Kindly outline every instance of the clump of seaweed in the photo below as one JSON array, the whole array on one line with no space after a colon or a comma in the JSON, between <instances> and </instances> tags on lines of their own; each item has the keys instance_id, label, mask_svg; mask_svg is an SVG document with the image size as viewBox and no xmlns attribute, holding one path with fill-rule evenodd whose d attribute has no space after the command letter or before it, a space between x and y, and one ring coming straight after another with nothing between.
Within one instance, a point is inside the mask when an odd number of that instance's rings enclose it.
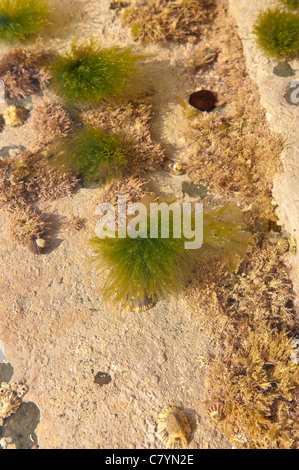
<instances>
[{"instance_id":1,"label":"clump of seaweed","mask_svg":"<svg viewBox=\"0 0 299 470\"><path fill-rule=\"evenodd\" d=\"M39 32L50 25L50 14L47 3L40 0L1 0L0 7L0 39L11 42L20 41Z\"/></svg>"},{"instance_id":2,"label":"clump of seaweed","mask_svg":"<svg viewBox=\"0 0 299 470\"><path fill-rule=\"evenodd\" d=\"M190 254L184 249L184 236L175 238L173 218L170 216L170 223L169 238L163 238L161 234L161 223L158 223L157 237L151 237L150 233L152 222L150 214L144 227L141 222L135 239L128 234L132 222L135 228L135 221L127 221L125 237L118 236L119 228L114 238L102 238L96 237L91 240L94 255L93 259L98 266L109 270L109 274L106 279L102 291L103 298L107 300L112 298L124 304L133 304L153 302L159 297L178 292L183 284L190 267L191 259Z\"/></svg>"},{"instance_id":3,"label":"clump of seaweed","mask_svg":"<svg viewBox=\"0 0 299 470\"><path fill-rule=\"evenodd\" d=\"M123 17L124 23L131 25L131 33L135 40L146 42L166 42L167 40L196 42L199 38L203 26L211 21L214 17L214 2L210 0L151 0L140 5L136 6L136 2L129 8L124 11Z\"/></svg>"},{"instance_id":4,"label":"clump of seaweed","mask_svg":"<svg viewBox=\"0 0 299 470\"><path fill-rule=\"evenodd\" d=\"M45 249L46 245L45 234L51 227L51 225L46 217L35 209L29 206L23 210L15 212L12 216L9 222L9 233L12 239L13 239L18 243L27 246L32 252L41 253Z\"/></svg>"},{"instance_id":5,"label":"clump of seaweed","mask_svg":"<svg viewBox=\"0 0 299 470\"><path fill-rule=\"evenodd\" d=\"M118 196L125 195L127 204L135 203L142 199L148 192L148 188L146 182L134 176L128 176L130 177L115 178L109 183L103 186L100 190L97 195L96 201L96 205L108 202L117 208L118 200Z\"/></svg>"},{"instance_id":6,"label":"clump of seaweed","mask_svg":"<svg viewBox=\"0 0 299 470\"><path fill-rule=\"evenodd\" d=\"M235 269L243 258L245 258L249 243L253 243L253 237L248 228L243 222L243 215L239 207L234 203L230 202L221 207L204 214L203 219L204 223L203 230L203 244L207 244L215 249L223 261L229 269Z\"/></svg>"},{"instance_id":7,"label":"clump of seaweed","mask_svg":"<svg viewBox=\"0 0 299 470\"><path fill-rule=\"evenodd\" d=\"M293 349L291 345L292 339L286 331L273 331L266 322L261 321L254 324L244 324L242 328L242 334L229 350L211 365L207 373L207 378L209 389L209 399L221 399L225 404L225 419L218 423L219 430L229 436L235 446L241 448L292 448L298 436L296 429L296 421L298 413L294 399L294 394L299 384L299 366L290 360Z\"/></svg>"},{"instance_id":8,"label":"clump of seaweed","mask_svg":"<svg viewBox=\"0 0 299 470\"><path fill-rule=\"evenodd\" d=\"M137 63L144 57L133 53L130 48L122 48L116 47L106 48L102 48L91 40L89 43L73 43L71 46L71 52L64 56L58 55L56 60L50 69L53 76L53 85L57 94L72 104L77 103L89 104L97 105L105 100L115 96L121 96L127 93L132 83L132 79L138 70Z\"/></svg>"},{"instance_id":9,"label":"clump of seaweed","mask_svg":"<svg viewBox=\"0 0 299 470\"><path fill-rule=\"evenodd\" d=\"M53 148L54 155L51 159L51 163L62 169L72 171L75 175L84 177L85 181L101 184L108 179L120 175L125 166L127 161L127 157L125 148L120 137L114 134L109 135L100 129L96 129L91 127L77 130L72 136L57 143Z\"/></svg>"},{"instance_id":10,"label":"clump of seaweed","mask_svg":"<svg viewBox=\"0 0 299 470\"><path fill-rule=\"evenodd\" d=\"M188 250L185 245L186 239L181 229L179 235L175 232L178 227L172 211L169 215L169 239L162 235L162 225L164 221L162 211L157 220L155 214L146 210L147 221L146 227L138 220L139 228L138 234L133 236L129 232L130 224L134 222L128 216L126 233L119 236L119 228L111 238L93 238L92 243L95 254L94 260L107 267L111 272L104 285L103 292L105 299L114 296L119 301L124 300L139 299L153 298L176 292L183 286L190 272L191 266L200 254L201 250ZM229 204L204 216L203 243L213 247L220 254L230 267L235 267L240 258L245 256L251 236L241 221L240 210L233 204ZM141 201L145 208L150 208L150 202L161 202L152 195L146 195ZM166 206L174 202L169 200L162 205ZM155 228L156 235L152 236ZM160 211L163 206L159 206Z\"/></svg>"},{"instance_id":11,"label":"clump of seaweed","mask_svg":"<svg viewBox=\"0 0 299 470\"><path fill-rule=\"evenodd\" d=\"M152 140L150 128L150 123L152 112L152 106L149 98L144 97L132 102L119 105L110 105L93 110L84 111L81 115L83 121L90 126L101 128L107 132L112 132L119 135L126 146L126 152L128 156L127 163L127 167L130 173L139 175L159 169L165 159L164 150L160 144Z\"/></svg>"},{"instance_id":12,"label":"clump of seaweed","mask_svg":"<svg viewBox=\"0 0 299 470\"><path fill-rule=\"evenodd\" d=\"M299 7L299 0L280 0L281 2L289 8L292 9L298 9Z\"/></svg>"},{"instance_id":13,"label":"clump of seaweed","mask_svg":"<svg viewBox=\"0 0 299 470\"><path fill-rule=\"evenodd\" d=\"M270 198L271 194L273 177L280 167L278 157L282 152L283 147L281 138L275 135L271 135L264 117L264 113L256 102L250 98L246 101L239 101L237 113L235 109L233 115L222 116L211 114L198 115L192 123L192 129L188 131L188 138L193 145L189 154L189 160L187 172L193 181L208 181L211 188L226 196L234 192L245 205L252 204L252 216L261 216L265 218L273 218L274 216Z\"/></svg>"},{"instance_id":14,"label":"clump of seaweed","mask_svg":"<svg viewBox=\"0 0 299 470\"><path fill-rule=\"evenodd\" d=\"M39 48L25 49L16 48L3 55L0 62L0 77L4 84L5 96L6 98L15 99L24 98L24 97L37 92L47 87L50 83L50 74L46 71L45 66L53 60L53 54L49 52L38 49Z\"/></svg>"},{"instance_id":15,"label":"clump of seaweed","mask_svg":"<svg viewBox=\"0 0 299 470\"><path fill-rule=\"evenodd\" d=\"M257 44L269 55L279 59L285 59L297 56L299 52L299 36L298 32L299 28L299 16L295 13L284 11L278 8L274 9L269 9L260 13L253 30L257 37Z\"/></svg>"},{"instance_id":16,"label":"clump of seaweed","mask_svg":"<svg viewBox=\"0 0 299 470\"><path fill-rule=\"evenodd\" d=\"M45 98L42 103L35 107L32 113L32 123L34 128L38 131L37 142L40 146L49 144L59 138L68 136L71 132L74 121L70 114L58 100L54 98Z\"/></svg>"},{"instance_id":17,"label":"clump of seaweed","mask_svg":"<svg viewBox=\"0 0 299 470\"><path fill-rule=\"evenodd\" d=\"M294 315L294 294L288 271L278 250L269 240L269 236L266 235L261 247L257 246L250 252L250 256L242 260L234 271L227 270L215 250L202 251L200 261L193 272L193 276L185 292L186 300L195 311L202 312L200 319L204 330L221 341L229 344L237 338L239 334L235 326L240 324L247 319L256 323L267 320L272 327L278 328L282 324L289 328L293 327Z\"/></svg>"},{"instance_id":18,"label":"clump of seaweed","mask_svg":"<svg viewBox=\"0 0 299 470\"><path fill-rule=\"evenodd\" d=\"M283 142L281 136L271 132L265 116L265 110L261 108L259 93L257 87L253 85L247 73L244 58L242 44L237 34L236 25L226 16L225 7L218 9L217 21L210 26L210 33L213 40L213 52L217 52L217 56L212 65L214 74L221 78L212 89L217 93L218 103L221 113L193 113L189 120L189 124L185 134L189 149L186 155L186 163L190 163L185 171L195 183L203 182L216 194L226 197L236 196L240 206L250 208L250 218L260 217L265 221L269 219L276 220L275 207L271 202L271 198L274 176L284 169L280 159L283 151ZM194 70L207 50L205 45L200 44L195 46L189 60L190 67ZM201 82L205 87L205 72L202 70ZM218 34L221 27L221 36Z\"/></svg>"},{"instance_id":19,"label":"clump of seaweed","mask_svg":"<svg viewBox=\"0 0 299 470\"><path fill-rule=\"evenodd\" d=\"M77 179L71 172L58 170L50 166L47 158L39 152L33 153L26 151L16 158L10 159L0 159L0 206L11 212L16 210L23 209L39 200L47 200L54 199L71 194L74 190L78 183Z\"/></svg>"},{"instance_id":20,"label":"clump of seaweed","mask_svg":"<svg viewBox=\"0 0 299 470\"><path fill-rule=\"evenodd\" d=\"M83 229L85 227L86 219L78 216L71 216L63 222L62 227L70 231L79 231Z\"/></svg>"}]
</instances>

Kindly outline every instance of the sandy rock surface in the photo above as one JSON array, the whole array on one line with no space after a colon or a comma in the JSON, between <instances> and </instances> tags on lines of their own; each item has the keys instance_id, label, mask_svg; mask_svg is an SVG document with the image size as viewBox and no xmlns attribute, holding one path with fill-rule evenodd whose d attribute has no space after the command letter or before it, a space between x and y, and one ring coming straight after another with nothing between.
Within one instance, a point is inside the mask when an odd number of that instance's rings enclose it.
<instances>
[{"instance_id":1,"label":"sandy rock surface","mask_svg":"<svg viewBox=\"0 0 299 470\"><path fill-rule=\"evenodd\" d=\"M205 388L205 367L201 367L200 356L215 357L220 347L202 329L197 313L181 297L160 301L151 310L138 314L105 305L100 296L102 276L90 262L89 238L94 236L96 195L93 189L80 188L74 195L40 205L41 210L53 218L53 233L48 255L38 256L11 241L6 231L7 213L1 212L0 243L1 268L0 273L0 339L4 344L5 360L11 364L11 373L6 366L0 367L0 382L9 379L13 371L13 380L26 379L30 389L18 413L9 418L2 436L18 435L18 447L31 447L36 443L41 448L163 448L156 434L156 418L160 410L170 405L182 406L192 425L191 449L204 447L219 448L231 447L208 417L203 399ZM276 77L272 72L277 62L268 60L256 49L251 33L252 23L260 6L257 0L250 2L230 0L231 11L239 26L250 74L260 88L263 106L267 109L270 123L274 130L282 132L290 143L285 154L286 173L275 184L275 196L281 221L292 235L299 231L297 189L299 173L296 140L296 119L299 107L287 105L283 97L285 88L292 79ZM168 44L163 46L138 46L137 50L153 55L148 60L149 79L155 91L152 136L166 147L167 156L183 162L186 144L180 131L187 116L179 101L200 84L179 64L192 53L193 44ZM122 25L117 12L109 10L109 0L72 1L67 0L54 2L61 28L44 40L44 45L63 53L73 39L95 37L105 46L133 44L128 28ZM1 134L1 156L10 156L12 151L33 146L36 136L30 116L22 127L14 129L6 127ZM178 197L183 197L182 186L185 176L175 177L163 172L158 172L150 177L152 185L167 193L173 190ZM66 229L62 222L72 216L86 218L85 227L79 231ZM29 110L40 102L42 96L34 96L25 102ZM291 66L299 69L295 61Z\"/></svg>"}]
</instances>

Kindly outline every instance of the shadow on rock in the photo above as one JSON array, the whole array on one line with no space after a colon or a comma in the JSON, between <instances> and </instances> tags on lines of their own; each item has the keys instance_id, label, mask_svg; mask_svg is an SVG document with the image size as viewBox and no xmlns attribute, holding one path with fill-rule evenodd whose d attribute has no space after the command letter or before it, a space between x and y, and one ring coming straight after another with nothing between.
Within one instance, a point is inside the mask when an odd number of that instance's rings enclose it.
<instances>
[{"instance_id":1,"label":"shadow on rock","mask_svg":"<svg viewBox=\"0 0 299 470\"><path fill-rule=\"evenodd\" d=\"M23 402L16 413L5 419L4 425L0 429L0 437L11 437L17 449L30 449L37 446L37 437L35 433L35 429L40 421L40 412L38 407L32 402Z\"/></svg>"}]
</instances>

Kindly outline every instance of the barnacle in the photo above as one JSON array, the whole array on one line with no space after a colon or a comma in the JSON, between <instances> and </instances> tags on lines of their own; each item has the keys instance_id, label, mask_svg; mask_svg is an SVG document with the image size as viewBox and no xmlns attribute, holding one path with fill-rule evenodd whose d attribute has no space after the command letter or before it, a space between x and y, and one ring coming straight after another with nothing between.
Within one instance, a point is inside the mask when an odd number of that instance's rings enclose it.
<instances>
[{"instance_id":1,"label":"barnacle","mask_svg":"<svg viewBox=\"0 0 299 470\"><path fill-rule=\"evenodd\" d=\"M185 170L184 165L178 162L174 162L176 163L171 163L169 164L170 172L175 175L181 175L183 174Z\"/></svg>"},{"instance_id":2,"label":"barnacle","mask_svg":"<svg viewBox=\"0 0 299 470\"><path fill-rule=\"evenodd\" d=\"M277 252L279 254L283 254L289 250L289 246L290 246L288 239L284 237L283 237L279 239L276 246Z\"/></svg>"},{"instance_id":3,"label":"barnacle","mask_svg":"<svg viewBox=\"0 0 299 470\"><path fill-rule=\"evenodd\" d=\"M27 245L28 249L32 252L38 254L40 254L45 253L45 252L47 248L47 242L45 239L41 238L35 238L37 239L32 238L28 241Z\"/></svg>"},{"instance_id":4,"label":"barnacle","mask_svg":"<svg viewBox=\"0 0 299 470\"><path fill-rule=\"evenodd\" d=\"M178 448L187 447L190 439L191 433L191 428L190 423L187 417L182 410L177 407L168 407L168 408L160 412L157 419L158 424L157 427L157 432L158 436L165 445L169 448Z\"/></svg>"},{"instance_id":5,"label":"barnacle","mask_svg":"<svg viewBox=\"0 0 299 470\"><path fill-rule=\"evenodd\" d=\"M225 409L223 405L219 402L218 402L216 403L215 403L209 407L208 412L209 415L214 421L219 422L225 419Z\"/></svg>"}]
</instances>

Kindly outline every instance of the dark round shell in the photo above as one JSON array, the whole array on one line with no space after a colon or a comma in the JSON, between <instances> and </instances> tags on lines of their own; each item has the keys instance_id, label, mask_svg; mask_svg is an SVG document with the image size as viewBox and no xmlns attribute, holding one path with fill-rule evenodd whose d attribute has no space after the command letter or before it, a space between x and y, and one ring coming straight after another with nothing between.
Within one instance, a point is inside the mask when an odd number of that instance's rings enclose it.
<instances>
[{"instance_id":1,"label":"dark round shell","mask_svg":"<svg viewBox=\"0 0 299 470\"><path fill-rule=\"evenodd\" d=\"M200 110L201 111L205 111L209 112L213 110L215 107L215 103L216 105L217 98L214 93L208 90L206 90L202 89L193 93L189 96L189 104L194 107Z\"/></svg>"}]
</instances>

